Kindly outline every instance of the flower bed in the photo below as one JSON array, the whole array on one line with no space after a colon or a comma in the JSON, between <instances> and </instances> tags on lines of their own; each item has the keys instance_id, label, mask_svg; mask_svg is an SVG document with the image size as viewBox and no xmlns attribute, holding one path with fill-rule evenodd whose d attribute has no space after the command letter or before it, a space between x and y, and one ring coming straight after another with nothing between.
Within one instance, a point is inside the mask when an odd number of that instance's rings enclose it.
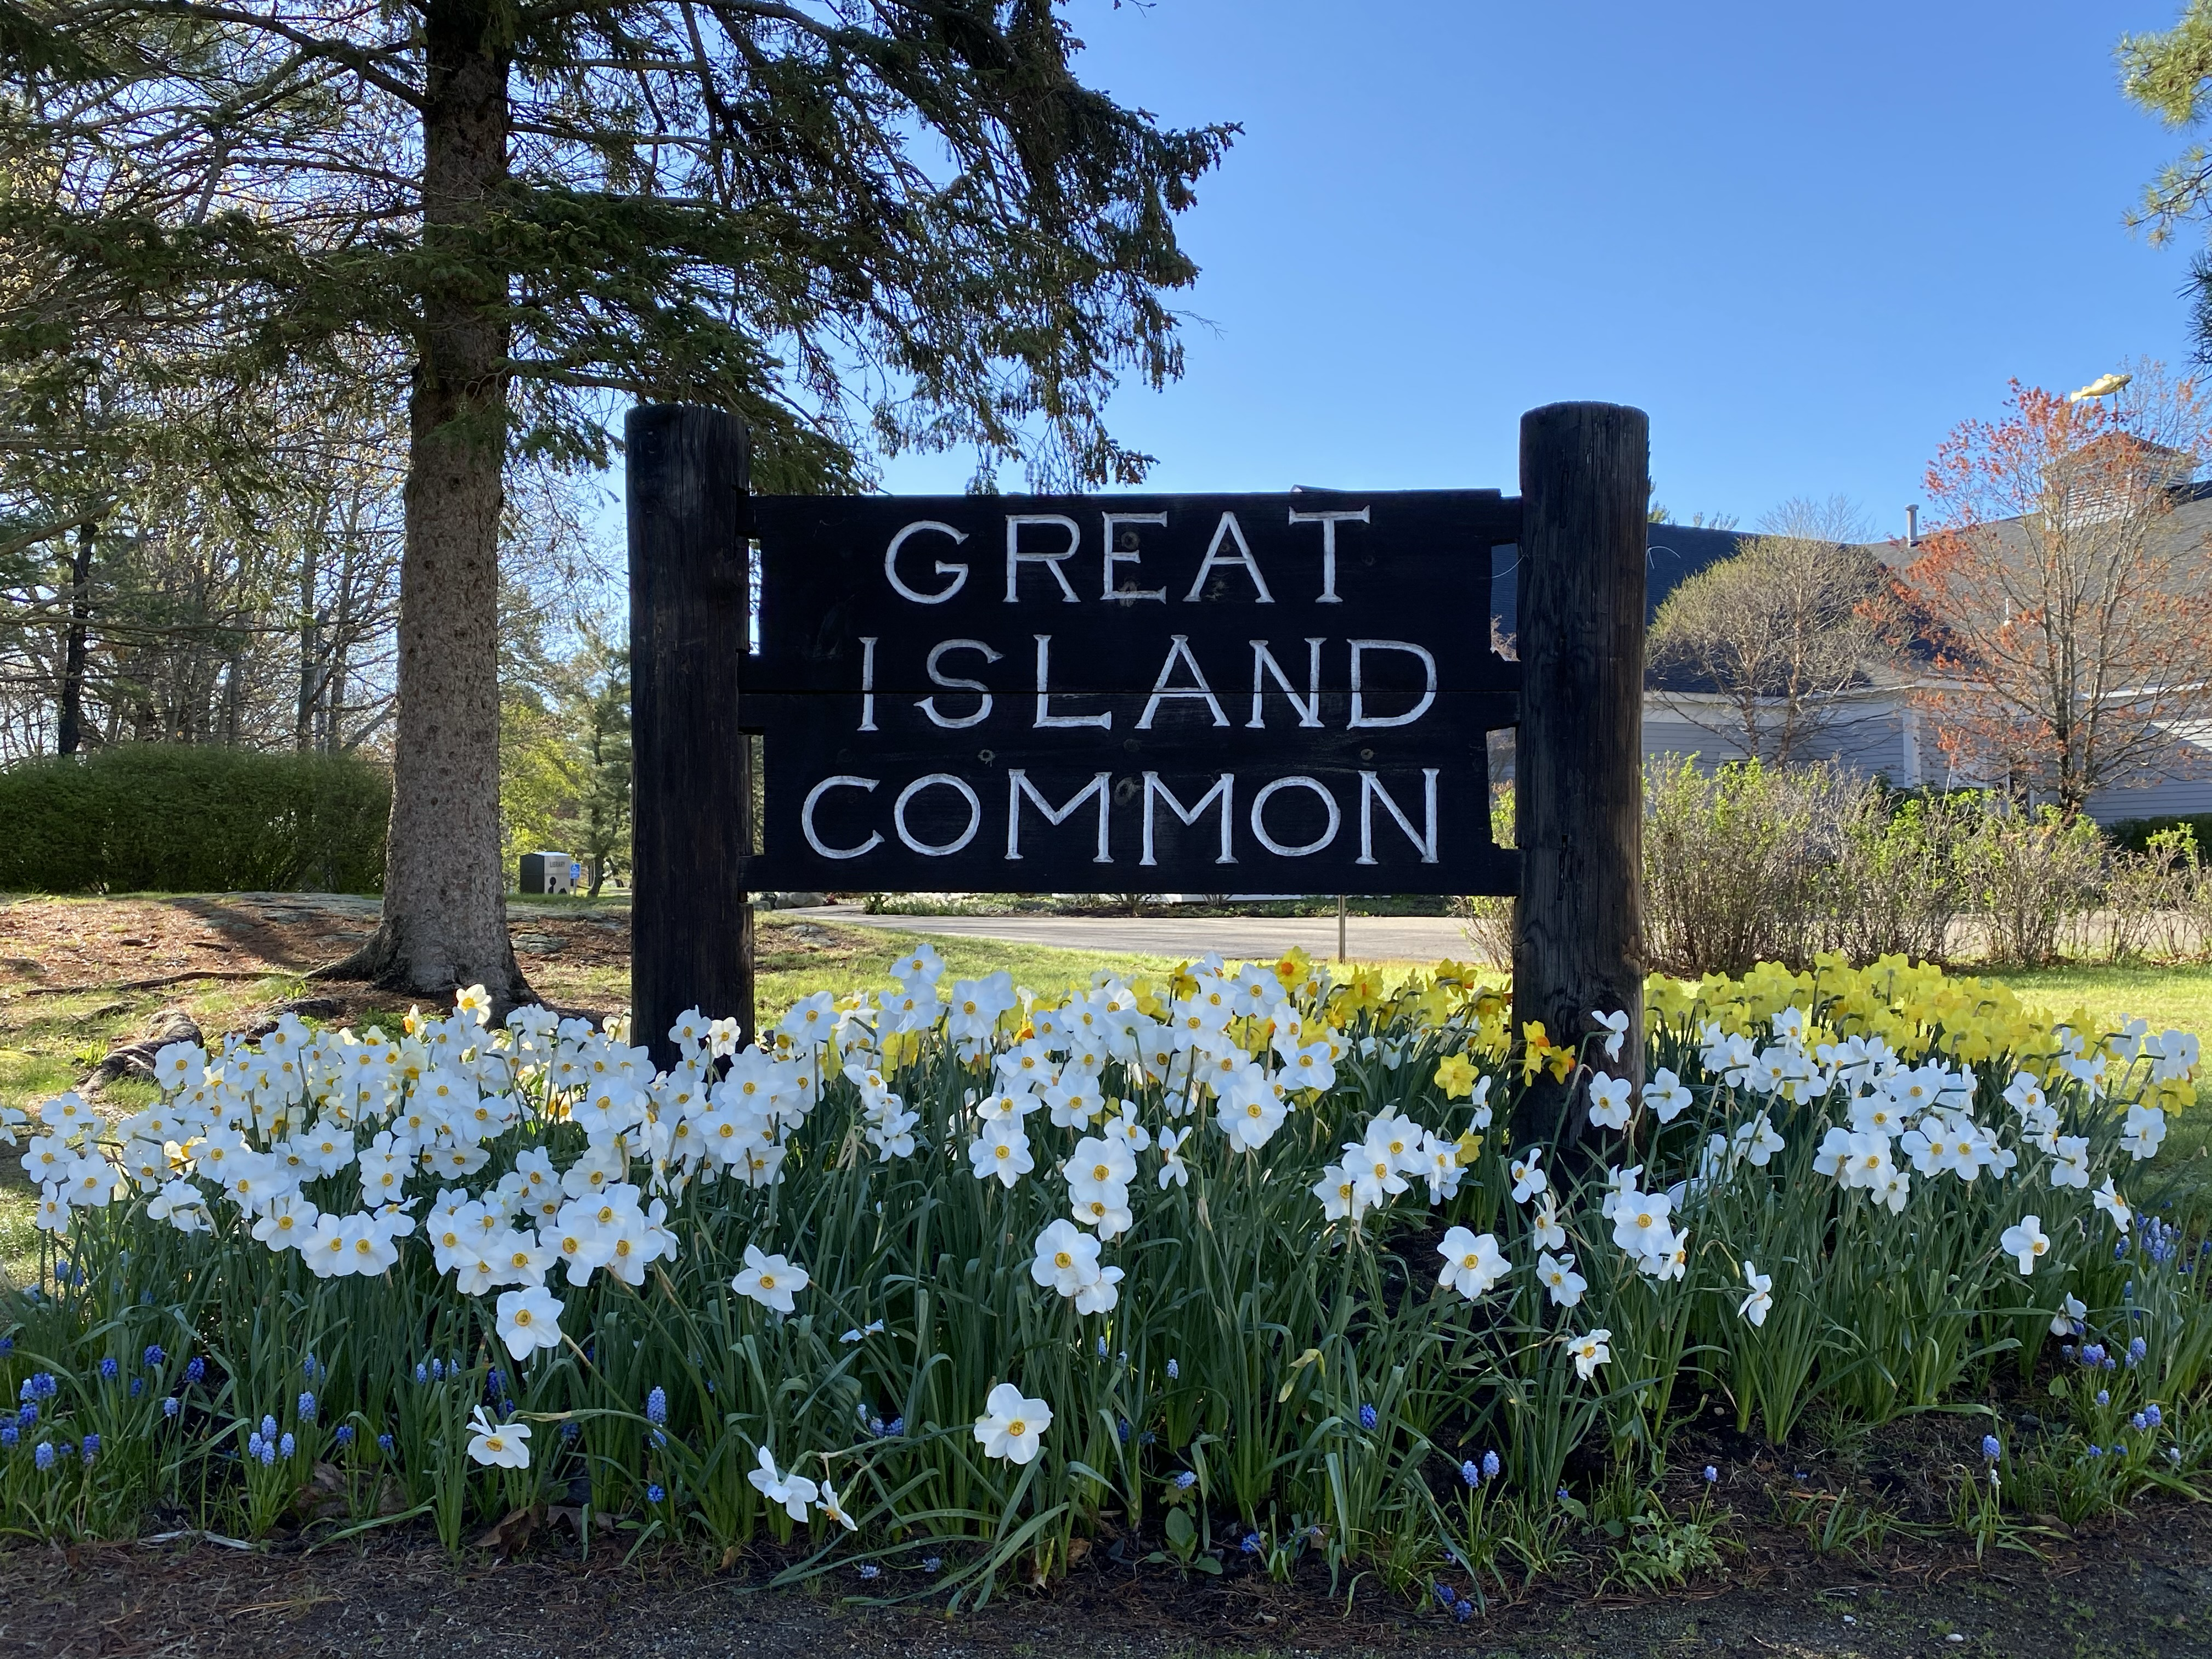
<instances>
[{"instance_id":1,"label":"flower bed","mask_svg":"<svg viewBox=\"0 0 2212 1659\"><path fill-rule=\"evenodd\" d=\"M36 1538L129 1534L158 1504L222 1534L427 1516L455 1548L477 1524L543 1502L725 1552L764 1536L793 1547L791 1577L847 1566L888 1590L982 1591L1007 1568L1048 1574L1079 1539L1109 1535L1193 1569L1238 1552L1284 1575L1304 1555L1380 1566L1400 1586L1540 1569L1594 1507L1695 1564L1711 1530L1659 1515L1647 1495L1683 1414L1707 1395L1778 1443L1814 1410L1864 1423L2035 1382L2037 1409L1959 1474L1959 1523L1991 1535L2018 1510L2075 1515L2198 1475L2209 1452L2196 1413L2212 1344L2193 1231L2135 1212L2124 1191L2193 1093L2195 1039L2041 1017L2000 988L1894 962L1649 988L1650 1080L1635 1091L1603 1071L1625 1019L1577 1053L1509 1026L1503 994L1450 963L1393 989L1363 974L1337 983L1304 958L1032 997L1002 975L950 984L925 946L885 993L801 1001L757 1047L697 1015L672 1032L686 1058L665 1075L622 1037L528 1008L490 1029L480 992L394 1036L280 1024L254 1044L161 1052L162 1100L116 1123L64 1095L17 1129L52 1243L44 1287L0 1303L0 1378L18 1402L0 1433L0 1528ZM1509 1103L1539 1073L1566 1083L1594 1125L1581 1147L1513 1144L1502 1132Z\"/></svg>"}]
</instances>

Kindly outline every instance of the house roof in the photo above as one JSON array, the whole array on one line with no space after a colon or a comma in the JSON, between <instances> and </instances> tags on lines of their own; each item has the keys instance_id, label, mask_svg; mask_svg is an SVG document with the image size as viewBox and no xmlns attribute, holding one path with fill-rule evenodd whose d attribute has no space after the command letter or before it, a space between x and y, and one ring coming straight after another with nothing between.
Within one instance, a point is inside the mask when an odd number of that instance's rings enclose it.
<instances>
[{"instance_id":1,"label":"house roof","mask_svg":"<svg viewBox=\"0 0 2212 1659\"><path fill-rule=\"evenodd\" d=\"M1731 556L1751 532L1658 523L1647 527L1646 623L1653 621L1662 602L1681 580L1719 560ZM1510 544L1494 550L1491 607L1498 627L1509 635L1516 628L1519 548Z\"/></svg>"},{"instance_id":2,"label":"house roof","mask_svg":"<svg viewBox=\"0 0 2212 1659\"><path fill-rule=\"evenodd\" d=\"M1649 527L1647 540L1647 624L1655 620L1659 605L1681 580L1732 553L1753 533L1657 524ZM2169 486L2177 503L2160 524L2160 534L2181 542L2212 546L2212 480ZM1905 684L1931 670L1936 655L1936 643L1925 633L1917 632L1908 640L1902 661L1863 663L1859 684L1867 687ZM1677 693L1709 693L1717 689L1707 677L1679 665L1647 673L1647 689ZM1902 570L1920 556L1920 549L1896 538L1861 544L1881 565ZM2002 544L2024 555L2029 544L2021 520L2011 520L1991 525ZM2180 740L2212 749L2212 722L2205 731L2175 732ZM1494 576L1493 610L1512 599L1509 580ZM1502 625L1511 627L1510 609ZM1500 550L1501 556L1518 550Z\"/></svg>"}]
</instances>

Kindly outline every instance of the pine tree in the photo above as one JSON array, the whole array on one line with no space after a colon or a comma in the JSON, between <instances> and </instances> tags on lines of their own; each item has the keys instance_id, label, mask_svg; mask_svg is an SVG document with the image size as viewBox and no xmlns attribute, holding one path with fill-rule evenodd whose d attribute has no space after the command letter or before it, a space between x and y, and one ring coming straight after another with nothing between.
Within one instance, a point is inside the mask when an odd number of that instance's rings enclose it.
<instances>
[{"instance_id":1,"label":"pine tree","mask_svg":"<svg viewBox=\"0 0 2212 1659\"><path fill-rule=\"evenodd\" d=\"M1055 483L1133 483L1148 465L1106 431L1103 401L1124 374L1158 386L1182 368L1170 294L1195 277L1172 227L1233 130L1172 130L1079 83L1069 61L1078 45L1048 0L422 0L400 7L341 0L0 0L0 150L21 163L0 181L0 259L40 274L38 304L0 315L0 373L85 361L112 337L166 340L166 362L236 375L310 368L342 374L372 345L396 343L405 363L409 439L392 814L382 927L345 971L426 994L480 981L502 1002L528 995L507 941L499 848L496 576L504 469L517 458L600 463L613 404L623 398L685 398L734 409L753 429L757 488L856 488L865 447L972 447L982 472L1017 455Z\"/></svg>"}]
</instances>

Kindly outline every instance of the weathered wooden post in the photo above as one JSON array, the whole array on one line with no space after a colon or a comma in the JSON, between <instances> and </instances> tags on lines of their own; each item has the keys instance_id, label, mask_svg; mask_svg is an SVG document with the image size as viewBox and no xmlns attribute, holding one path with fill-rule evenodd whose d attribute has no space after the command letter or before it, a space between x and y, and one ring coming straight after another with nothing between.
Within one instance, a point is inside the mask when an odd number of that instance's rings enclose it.
<instances>
[{"instance_id":1,"label":"weathered wooden post","mask_svg":"<svg viewBox=\"0 0 2212 1659\"><path fill-rule=\"evenodd\" d=\"M710 1018L735 1016L750 1034L754 1013L753 927L744 871L752 844L747 747L739 727L740 672L749 644L749 439L738 418L722 410L683 405L641 405L626 418L633 750L632 1040L649 1047L660 1067L676 1058L666 1033L678 1014L694 1004Z\"/></svg>"},{"instance_id":2,"label":"weathered wooden post","mask_svg":"<svg viewBox=\"0 0 2212 1659\"><path fill-rule=\"evenodd\" d=\"M1575 1043L1594 1028L1593 1011L1626 1011L1631 1024L1620 1060L1604 1067L1638 1083L1643 1079L1642 708L1644 664L1649 421L1641 410L1599 403L1563 403L1525 413L1521 429L1522 530L1517 624L1523 696L1516 750L1516 833L1522 881L1516 908L1513 992L1515 1030L1540 1019L1553 1042ZM1572 1138L1584 1127L1583 1104L1544 1078L1514 1114L1515 1143Z\"/></svg>"}]
</instances>

